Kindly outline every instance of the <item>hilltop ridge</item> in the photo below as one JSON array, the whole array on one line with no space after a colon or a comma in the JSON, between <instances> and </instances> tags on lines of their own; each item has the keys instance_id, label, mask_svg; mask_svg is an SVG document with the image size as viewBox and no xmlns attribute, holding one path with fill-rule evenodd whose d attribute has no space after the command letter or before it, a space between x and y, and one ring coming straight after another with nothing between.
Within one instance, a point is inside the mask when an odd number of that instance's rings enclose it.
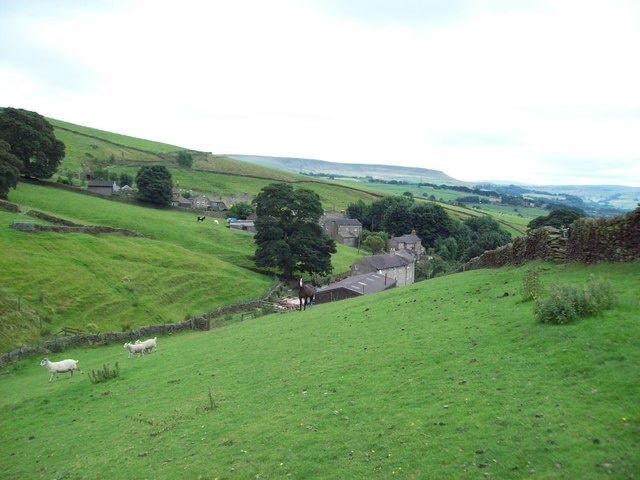
<instances>
[{"instance_id":1,"label":"hilltop ridge","mask_svg":"<svg viewBox=\"0 0 640 480\"><path fill-rule=\"evenodd\" d=\"M472 185L468 182L464 182L451 177L439 170L425 168L378 164L339 163L322 160L291 157L282 157L235 154L224 154L230 158L268 167L281 169L302 174L324 176L367 177L388 181L392 180L430 183L452 185Z\"/></svg>"}]
</instances>

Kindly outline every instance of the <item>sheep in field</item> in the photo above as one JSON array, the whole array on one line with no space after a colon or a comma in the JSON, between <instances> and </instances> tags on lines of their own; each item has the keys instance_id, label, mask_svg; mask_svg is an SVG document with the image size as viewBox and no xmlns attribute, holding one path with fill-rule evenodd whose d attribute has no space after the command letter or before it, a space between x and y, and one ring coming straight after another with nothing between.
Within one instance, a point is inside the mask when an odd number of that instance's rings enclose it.
<instances>
[{"instance_id":1,"label":"sheep in field","mask_svg":"<svg viewBox=\"0 0 640 480\"><path fill-rule=\"evenodd\" d=\"M157 347L157 337L153 337L155 338L148 339L144 341L137 340L135 345L144 345L145 351L150 350L156 349Z\"/></svg>"},{"instance_id":2,"label":"sheep in field","mask_svg":"<svg viewBox=\"0 0 640 480\"><path fill-rule=\"evenodd\" d=\"M129 358L135 355L136 354L142 354L144 353L146 348L145 348L144 344L140 343L130 343L128 342L124 344L124 348L128 350L129 352L128 358L129 356Z\"/></svg>"},{"instance_id":3,"label":"sheep in field","mask_svg":"<svg viewBox=\"0 0 640 480\"><path fill-rule=\"evenodd\" d=\"M68 359L56 362L51 362L48 358L44 358L40 363L41 366L46 366L48 370L51 374L49 379L49 383L55 378L58 373L70 372L72 377L74 371L77 370L81 371L78 366L78 360Z\"/></svg>"}]
</instances>

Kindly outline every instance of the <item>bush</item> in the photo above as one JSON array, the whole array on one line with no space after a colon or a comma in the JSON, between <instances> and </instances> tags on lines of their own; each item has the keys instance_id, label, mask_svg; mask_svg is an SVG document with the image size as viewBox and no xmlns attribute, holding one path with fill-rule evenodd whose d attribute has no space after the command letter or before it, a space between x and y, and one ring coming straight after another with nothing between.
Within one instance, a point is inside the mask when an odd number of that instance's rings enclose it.
<instances>
[{"instance_id":1,"label":"bush","mask_svg":"<svg viewBox=\"0 0 640 480\"><path fill-rule=\"evenodd\" d=\"M103 365L103 369L95 371L96 370L91 370L88 374L90 382L94 384L100 383L115 378L119 377L119 367L117 361L115 364L115 369L110 369L107 365Z\"/></svg>"},{"instance_id":2,"label":"bush","mask_svg":"<svg viewBox=\"0 0 640 480\"><path fill-rule=\"evenodd\" d=\"M581 313L584 317L598 314L606 310L614 307L616 303L615 295L612 291L610 283L607 279L591 275L589 281L583 291L583 295L581 307Z\"/></svg>"},{"instance_id":3,"label":"bush","mask_svg":"<svg viewBox=\"0 0 640 480\"><path fill-rule=\"evenodd\" d=\"M521 294L523 298L523 301L535 300L540 297L544 291L543 286L540 280L540 273L538 269L531 269L526 272L523 277L522 281L521 290Z\"/></svg>"},{"instance_id":4,"label":"bush","mask_svg":"<svg viewBox=\"0 0 640 480\"><path fill-rule=\"evenodd\" d=\"M562 285L554 285L549 296L537 300L534 307L534 314L537 320L542 323L563 324L571 323L578 317L577 306L580 293L576 286L564 284Z\"/></svg>"},{"instance_id":5,"label":"bush","mask_svg":"<svg viewBox=\"0 0 640 480\"><path fill-rule=\"evenodd\" d=\"M581 290L573 285L554 285L548 297L537 300L534 307L534 315L540 323L564 324L570 323L581 317L585 317L595 315L613 307L616 302L615 296L608 281L600 277L591 276L586 286Z\"/></svg>"}]
</instances>

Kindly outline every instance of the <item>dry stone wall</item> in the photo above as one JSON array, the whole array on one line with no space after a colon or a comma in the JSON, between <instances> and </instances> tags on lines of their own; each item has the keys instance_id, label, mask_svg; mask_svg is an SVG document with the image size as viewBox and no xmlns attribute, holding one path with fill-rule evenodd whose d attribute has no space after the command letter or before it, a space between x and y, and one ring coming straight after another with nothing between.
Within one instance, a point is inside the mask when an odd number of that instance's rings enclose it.
<instances>
[{"instance_id":1,"label":"dry stone wall","mask_svg":"<svg viewBox=\"0 0 640 480\"><path fill-rule=\"evenodd\" d=\"M241 312L253 311L266 307L274 307L268 299L277 293L282 287L281 282L275 281L262 299L243 302L225 306L197 317L193 317L180 323L147 325L130 331L122 332L112 332L89 334L80 334L54 338L45 341L38 345L26 346L4 353L0 354L0 368L10 363L31 355L40 354L44 355L61 352L67 349L82 346L105 345L113 343L123 343L152 336L169 334L187 330L196 331L205 331L210 330L212 321L225 315Z\"/></svg>"},{"instance_id":2,"label":"dry stone wall","mask_svg":"<svg viewBox=\"0 0 640 480\"><path fill-rule=\"evenodd\" d=\"M564 232L552 227L544 227L530 231L523 237L516 238L513 242L494 250L488 251L464 264L460 269L461 271L480 268L496 268L508 265L519 265L534 260L540 260L560 263L570 261L589 263L610 261L615 262L629 261L640 258L640 206L637 209L624 215L602 218L581 218L572 223L568 230Z\"/></svg>"}]
</instances>

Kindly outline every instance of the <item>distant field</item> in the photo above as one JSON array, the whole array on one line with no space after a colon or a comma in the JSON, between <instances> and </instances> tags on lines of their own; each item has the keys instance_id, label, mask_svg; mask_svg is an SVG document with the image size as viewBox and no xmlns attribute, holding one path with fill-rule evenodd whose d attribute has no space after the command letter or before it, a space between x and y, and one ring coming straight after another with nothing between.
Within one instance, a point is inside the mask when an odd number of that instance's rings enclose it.
<instances>
[{"instance_id":1,"label":"distant field","mask_svg":"<svg viewBox=\"0 0 640 480\"><path fill-rule=\"evenodd\" d=\"M462 220L483 215L489 215L496 219L513 237L521 236L526 233L528 223L536 217L547 215L548 211L540 208L522 207L516 207L499 204L487 203L471 206L462 206L449 204L465 194L454 190L438 189L431 187L419 187L415 184L411 185L385 184L372 182L360 182L341 179L338 183L348 186L353 186L375 192L379 192L380 195L402 195L407 192L412 193L417 201L425 201L432 195L437 203L441 206L454 218ZM486 197L488 202L490 197Z\"/></svg>"},{"instance_id":2,"label":"distant field","mask_svg":"<svg viewBox=\"0 0 640 480\"><path fill-rule=\"evenodd\" d=\"M93 385L86 374L64 375L52 382L36 356L4 368L0 380L0 477L9 479L44 478L264 479L269 478L378 479L625 479L636 478L640 469L640 351L636 343L640 335L640 264L631 264L569 265L534 264L516 268L475 271L451 275L365 297L316 306L307 311L265 316L208 332L160 336L157 352L130 360L121 345L76 349L50 358L77 358L85 372L119 363L120 378ZM608 277L618 298L618 307L603 314L560 327L535 323L531 302L522 302L519 291L524 273L536 266L548 291L557 282L583 285L591 274Z\"/></svg>"}]
</instances>

